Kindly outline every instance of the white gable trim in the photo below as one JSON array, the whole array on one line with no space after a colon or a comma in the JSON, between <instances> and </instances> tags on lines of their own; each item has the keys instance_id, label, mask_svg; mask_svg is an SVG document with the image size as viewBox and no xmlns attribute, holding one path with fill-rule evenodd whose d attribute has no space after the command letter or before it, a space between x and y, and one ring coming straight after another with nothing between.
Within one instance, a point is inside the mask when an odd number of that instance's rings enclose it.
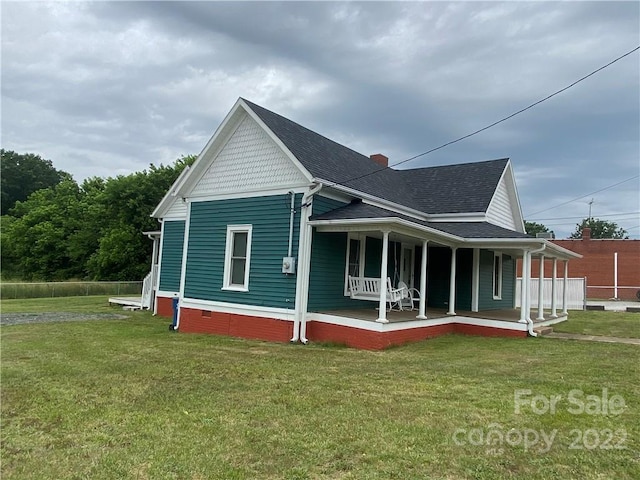
<instances>
[{"instance_id":1,"label":"white gable trim","mask_svg":"<svg viewBox=\"0 0 640 480\"><path fill-rule=\"evenodd\" d=\"M266 125L254 111L246 104L241 97L239 100L244 107L248 115L257 123L262 127L262 128L283 152L294 164L306 178L309 183L313 181L313 177L307 169L302 164L284 144Z\"/></svg>"},{"instance_id":2,"label":"white gable trim","mask_svg":"<svg viewBox=\"0 0 640 480\"><path fill-rule=\"evenodd\" d=\"M259 118L240 97L223 120L198 156L192 166L179 177L154 211L152 216L159 218L166 213L175 198L179 199L188 197L193 189L208 170L218 155L233 135L244 119L248 116L259 125L282 152L294 165L304 178L306 184L311 183L313 177L264 123Z\"/></svg>"},{"instance_id":3,"label":"white gable trim","mask_svg":"<svg viewBox=\"0 0 640 480\"><path fill-rule=\"evenodd\" d=\"M509 160L500 178L486 212L486 220L490 223L506 228L515 230L521 233L525 233L524 223L520 204L512 168L510 160ZM510 218L504 218L505 202L510 214Z\"/></svg>"}]
</instances>

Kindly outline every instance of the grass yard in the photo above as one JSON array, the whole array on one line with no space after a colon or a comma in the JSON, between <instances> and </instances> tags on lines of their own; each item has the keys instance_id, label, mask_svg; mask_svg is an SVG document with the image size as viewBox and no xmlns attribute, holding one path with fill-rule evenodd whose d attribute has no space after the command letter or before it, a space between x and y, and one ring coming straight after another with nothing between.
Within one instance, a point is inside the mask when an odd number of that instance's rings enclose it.
<instances>
[{"instance_id":1,"label":"grass yard","mask_svg":"<svg viewBox=\"0 0 640 480\"><path fill-rule=\"evenodd\" d=\"M629 338L640 338L640 313L590 311L587 310L583 311L569 311L569 320L552 326L554 331L568 333Z\"/></svg>"},{"instance_id":2,"label":"grass yard","mask_svg":"<svg viewBox=\"0 0 640 480\"><path fill-rule=\"evenodd\" d=\"M129 478L144 479L411 479L415 478L472 479L640 479L640 385L638 374L640 350L637 346L544 339L502 339L451 335L381 352L372 352L322 345L287 345L203 335L169 333L168 320L135 311L125 320L18 325L2 328L1 445L3 479ZM3 312L51 308L102 313L108 307L68 299L63 303L2 303ZM543 408L552 396L560 396L554 411ZM525 400L517 413L514 397L518 393ZM606 396L606 411L599 403Z\"/></svg>"},{"instance_id":3,"label":"grass yard","mask_svg":"<svg viewBox=\"0 0 640 480\"><path fill-rule=\"evenodd\" d=\"M0 301L0 313L28 313L57 312L61 311L68 312L97 313L121 313L121 309L116 307L110 307L108 303L109 296L79 296L75 297L63 297L23 299L9 299Z\"/></svg>"}]
</instances>

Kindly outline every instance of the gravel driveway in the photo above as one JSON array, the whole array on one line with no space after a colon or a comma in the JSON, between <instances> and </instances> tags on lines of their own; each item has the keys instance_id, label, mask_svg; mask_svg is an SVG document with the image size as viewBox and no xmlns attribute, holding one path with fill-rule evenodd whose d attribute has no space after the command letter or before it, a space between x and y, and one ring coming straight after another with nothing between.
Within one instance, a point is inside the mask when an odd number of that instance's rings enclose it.
<instances>
[{"instance_id":1,"label":"gravel driveway","mask_svg":"<svg viewBox=\"0 0 640 480\"><path fill-rule=\"evenodd\" d=\"M95 320L126 319L130 317L128 315L107 313L99 314L73 313L69 312L44 312L40 313L10 313L0 315L0 326L13 325L30 323L61 322L80 321Z\"/></svg>"}]
</instances>

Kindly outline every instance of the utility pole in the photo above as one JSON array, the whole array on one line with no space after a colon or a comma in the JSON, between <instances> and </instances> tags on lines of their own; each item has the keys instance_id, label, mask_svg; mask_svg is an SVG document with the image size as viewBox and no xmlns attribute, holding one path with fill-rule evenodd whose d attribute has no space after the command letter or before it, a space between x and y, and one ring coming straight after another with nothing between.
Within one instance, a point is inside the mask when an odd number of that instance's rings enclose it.
<instances>
[{"instance_id":1,"label":"utility pole","mask_svg":"<svg viewBox=\"0 0 640 480\"><path fill-rule=\"evenodd\" d=\"M592 216L591 218L592 212L592 204L594 203L594 199L592 198L590 202L588 202L589 206L589 211L588 220L590 223Z\"/></svg>"}]
</instances>

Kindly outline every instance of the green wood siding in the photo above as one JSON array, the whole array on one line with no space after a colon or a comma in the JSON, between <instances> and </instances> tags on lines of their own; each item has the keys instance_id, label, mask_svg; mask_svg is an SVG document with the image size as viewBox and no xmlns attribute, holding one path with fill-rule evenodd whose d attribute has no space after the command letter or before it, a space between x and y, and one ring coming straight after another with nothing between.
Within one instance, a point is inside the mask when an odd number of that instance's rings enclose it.
<instances>
[{"instance_id":1,"label":"green wood siding","mask_svg":"<svg viewBox=\"0 0 640 480\"><path fill-rule=\"evenodd\" d=\"M308 310L315 311L348 308L373 308L373 302L353 300L349 297L344 295L346 258L347 233L338 233L318 232L314 231L313 235L309 290Z\"/></svg>"},{"instance_id":2,"label":"green wood siding","mask_svg":"<svg viewBox=\"0 0 640 480\"><path fill-rule=\"evenodd\" d=\"M516 275L515 268L516 263L513 257L503 255L502 278L502 298L499 300L493 300L493 270L494 252L487 250L480 250L480 257L479 288L479 295L478 304L479 310L502 309L513 309L515 292L515 279Z\"/></svg>"},{"instance_id":3,"label":"green wood siding","mask_svg":"<svg viewBox=\"0 0 640 480\"><path fill-rule=\"evenodd\" d=\"M191 207L189 239L185 277L185 297L190 298L280 308L294 308L295 296L296 275L281 274L282 258L287 255L289 233L290 203L290 195L275 195L271 196L199 202L194 202ZM249 280L249 291L243 292L222 290L227 225L253 225L252 235ZM296 208L294 225L292 253L297 257L298 247L300 214L299 209L301 195L297 194L295 202Z\"/></svg>"},{"instance_id":4,"label":"green wood siding","mask_svg":"<svg viewBox=\"0 0 640 480\"><path fill-rule=\"evenodd\" d=\"M341 207L347 205L347 203L327 198L320 195L314 195L313 199L312 210L313 215L319 215L327 212Z\"/></svg>"},{"instance_id":5,"label":"green wood siding","mask_svg":"<svg viewBox=\"0 0 640 480\"><path fill-rule=\"evenodd\" d=\"M184 241L185 221L165 221L163 227L162 247L159 286L159 291L178 292L180 288L180 283L182 267L183 245Z\"/></svg>"}]
</instances>

